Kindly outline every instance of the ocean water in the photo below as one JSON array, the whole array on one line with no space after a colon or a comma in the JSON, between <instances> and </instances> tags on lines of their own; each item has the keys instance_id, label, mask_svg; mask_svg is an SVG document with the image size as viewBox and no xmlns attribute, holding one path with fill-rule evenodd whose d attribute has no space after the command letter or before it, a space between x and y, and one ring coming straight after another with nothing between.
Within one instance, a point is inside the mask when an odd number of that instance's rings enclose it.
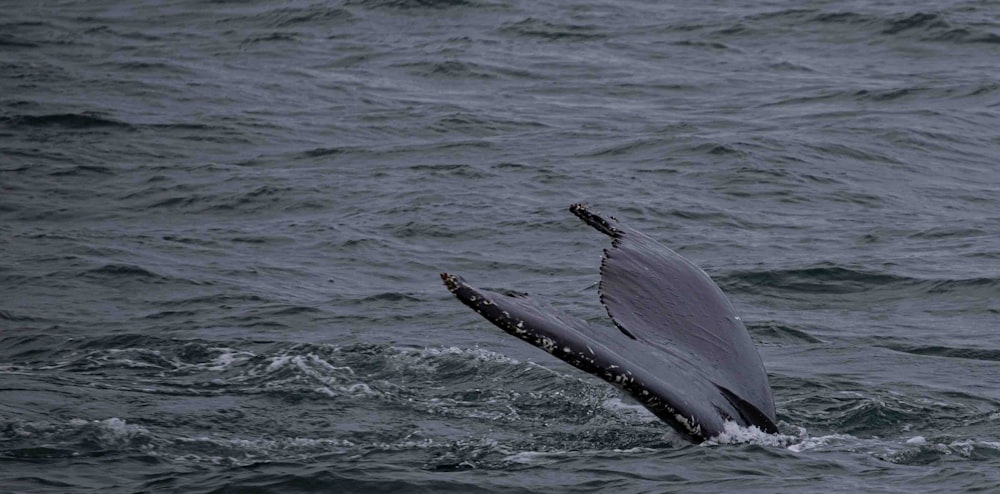
<instances>
[{"instance_id":1,"label":"ocean water","mask_svg":"<svg viewBox=\"0 0 1000 494\"><path fill-rule=\"evenodd\" d=\"M986 492L1000 489L1000 7L992 2L749 1L738 2L410 0L242 1L0 1L0 492L688 492ZM607 240L565 211L576 201L638 227L704 268L731 297L759 348L774 391L781 435L765 436L739 430L704 445L690 445L615 388L503 333L453 299L437 276L447 269L484 288L520 290L613 331L597 298L598 265Z\"/></svg>"}]
</instances>

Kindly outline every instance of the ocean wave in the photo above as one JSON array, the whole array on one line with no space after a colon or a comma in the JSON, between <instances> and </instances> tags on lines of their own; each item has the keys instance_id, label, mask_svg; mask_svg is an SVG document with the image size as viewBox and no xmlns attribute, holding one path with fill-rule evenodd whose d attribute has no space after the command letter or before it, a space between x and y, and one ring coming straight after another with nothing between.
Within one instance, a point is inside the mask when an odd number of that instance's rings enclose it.
<instances>
[{"instance_id":1,"label":"ocean wave","mask_svg":"<svg viewBox=\"0 0 1000 494\"><path fill-rule=\"evenodd\" d=\"M112 263L88 270L82 275L102 278L106 277L110 278L129 277L146 278L164 281L165 277L152 271L137 265Z\"/></svg>"},{"instance_id":2,"label":"ocean wave","mask_svg":"<svg viewBox=\"0 0 1000 494\"><path fill-rule=\"evenodd\" d=\"M487 6L487 4L471 0L347 0L346 5L355 5L371 9L379 9L383 8L390 9L407 10L405 11L423 9L436 10L460 7L479 6Z\"/></svg>"},{"instance_id":3,"label":"ocean wave","mask_svg":"<svg viewBox=\"0 0 1000 494\"><path fill-rule=\"evenodd\" d=\"M277 28L291 28L315 25L326 27L335 22L348 22L357 18L348 9L313 6L305 8L280 8L268 11L257 16L269 26ZM243 24L254 20L240 19L238 23Z\"/></svg>"},{"instance_id":4,"label":"ocean wave","mask_svg":"<svg viewBox=\"0 0 1000 494\"><path fill-rule=\"evenodd\" d=\"M806 329L800 328L774 321L757 321L755 322L748 322L746 326L751 335L757 338L763 339L768 344L783 344L787 343L794 344L809 344L822 343L822 340L810 334Z\"/></svg>"},{"instance_id":5,"label":"ocean wave","mask_svg":"<svg viewBox=\"0 0 1000 494\"><path fill-rule=\"evenodd\" d=\"M38 48L38 44L21 38L7 34L0 35L0 46L3 46L15 48Z\"/></svg>"},{"instance_id":6,"label":"ocean wave","mask_svg":"<svg viewBox=\"0 0 1000 494\"><path fill-rule=\"evenodd\" d=\"M935 43L1000 43L1000 35L983 28L989 25L988 14L974 7L958 16L956 12L908 10L880 11L875 10L859 11L792 8L745 16L713 31L718 38L733 37L767 36L776 33L796 33L804 26L811 26L814 33L838 33L846 43L853 41L872 45L912 40Z\"/></svg>"},{"instance_id":7,"label":"ocean wave","mask_svg":"<svg viewBox=\"0 0 1000 494\"><path fill-rule=\"evenodd\" d=\"M83 113L69 113L34 115L12 115L0 116L0 126L5 126L13 128L34 127L59 127L77 129L115 128L126 129L135 128L130 124L91 112Z\"/></svg>"},{"instance_id":8,"label":"ocean wave","mask_svg":"<svg viewBox=\"0 0 1000 494\"><path fill-rule=\"evenodd\" d=\"M607 38L607 34L602 26L596 25L553 22L529 17L516 22L510 22L501 27L500 31L518 36L543 38L550 41L571 42L582 42L599 40Z\"/></svg>"},{"instance_id":9,"label":"ocean wave","mask_svg":"<svg viewBox=\"0 0 1000 494\"><path fill-rule=\"evenodd\" d=\"M807 267L770 270L757 270L726 274L719 277L720 284L728 290L750 293L759 293L769 291L783 291L807 294L854 294L881 290L893 292L900 296L919 294L935 294L960 293L969 290L982 294L984 290L991 293L1000 289L1000 278L988 277L957 279L945 279L923 278L849 267L828 263L824 263Z\"/></svg>"},{"instance_id":10,"label":"ocean wave","mask_svg":"<svg viewBox=\"0 0 1000 494\"><path fill-rule=\"evenodd\" d=\"M276 185L254 185L237 190L216 189L212 190L183 183L156 184L156 185L137 190L130 191L123 199L139 202L138 207L148 210L175 210L196 213L227 212L249 212L266 210L295 208L300 203L299 194L288 187Z\"/></svg>"},{"instance_id":11,"label":"ocean wave","mask_svg":"<svg viewBox=\"0 0 1000 494\"><path fill-rule=\"evenodd\" d=\"M937 345L916 345L894 344L885 344L884 347L892 350L915 355L977 360L996 362L1000 362L1000 350L985 348L957 347Z\"/></svg>"}]
</instances>

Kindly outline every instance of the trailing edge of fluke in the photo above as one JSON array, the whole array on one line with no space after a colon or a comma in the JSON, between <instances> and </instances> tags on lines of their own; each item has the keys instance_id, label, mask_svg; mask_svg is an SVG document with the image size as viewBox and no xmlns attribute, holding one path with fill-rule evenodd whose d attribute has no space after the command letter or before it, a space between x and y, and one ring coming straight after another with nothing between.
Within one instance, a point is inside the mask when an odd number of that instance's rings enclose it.
<instances>
[{"instance_id":1,"label":"trailing edge of fluke","mask_svg":"<svg viewBox=\"0 0 1000 494\"><path fill-rule=\"evenodd\" d=\"M445 285L460 301L506 332L544 350L574 366L621 387L653 413L694 443L722 434L726 420L745 427L755 426L768 433L777 432L773 399L764 366L743 323L720 288L701 269L643 233L626 226L613 217L603 217L578 203L569 210L589 225L612 238L612 247L605 249L601 267L600 299L617 329L598 328L526 296L509 296L473 287L457 276L441 273Z\"/></svg>"}]
</instances>

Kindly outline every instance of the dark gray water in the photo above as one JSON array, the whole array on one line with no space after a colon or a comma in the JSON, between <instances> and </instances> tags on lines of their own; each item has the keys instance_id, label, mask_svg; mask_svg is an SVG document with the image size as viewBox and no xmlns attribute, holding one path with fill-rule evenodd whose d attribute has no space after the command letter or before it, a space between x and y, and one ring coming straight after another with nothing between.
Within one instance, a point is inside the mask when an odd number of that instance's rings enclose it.
<instances>
[{"instance_id":1,"label":"dark gray water","mask_svg":"<svg viewBox=\"0 0 1000 494\"><path fill-rule=\"evenodd\" d=\"M0 1L0 492L718 492L739 489L760 492L955 492L1000 489L1000 6L990 2L561 2L449 0L178 2ZM448 269L485 288L521 290L610 329L597 297L598 263L606 240L565 212L572 202L584 202L645 231L706 269L738 307L770 373L782 434L692 446L618 391L489 325L449 296L436 274Z\"/></svg>"}]
</instances>

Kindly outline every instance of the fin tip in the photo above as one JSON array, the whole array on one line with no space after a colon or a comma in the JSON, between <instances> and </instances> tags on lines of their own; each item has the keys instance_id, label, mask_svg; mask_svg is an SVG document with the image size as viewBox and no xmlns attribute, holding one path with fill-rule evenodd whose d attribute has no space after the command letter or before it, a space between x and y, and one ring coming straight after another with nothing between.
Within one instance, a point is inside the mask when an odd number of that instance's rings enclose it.
<instances>
[{"instance_id":1,"label":"fin tip","mask_svg":"<svg viewBox=\"0 0 1000 494\"><path fill-rule=\"evenodd\" d=\"M448 290L453 293L456 293L460 285L460 279L456 276L450 274L446 272L441 272L440 276Z\"/></svg>"},{"instance_id":2,"label":"fin tip","mask_svg":"<svg viewBox=\"0 0 1000 494\"><path fill-rule=\"evenodd\" d=\"M613 226L609 220L592 211L584 203L576 203L569 206L569 211L587 224L601 232L606 234L614 238L620 238L622 231ZM615 218L611 217L612 221Z\"/></svg>"}]
</instances>

